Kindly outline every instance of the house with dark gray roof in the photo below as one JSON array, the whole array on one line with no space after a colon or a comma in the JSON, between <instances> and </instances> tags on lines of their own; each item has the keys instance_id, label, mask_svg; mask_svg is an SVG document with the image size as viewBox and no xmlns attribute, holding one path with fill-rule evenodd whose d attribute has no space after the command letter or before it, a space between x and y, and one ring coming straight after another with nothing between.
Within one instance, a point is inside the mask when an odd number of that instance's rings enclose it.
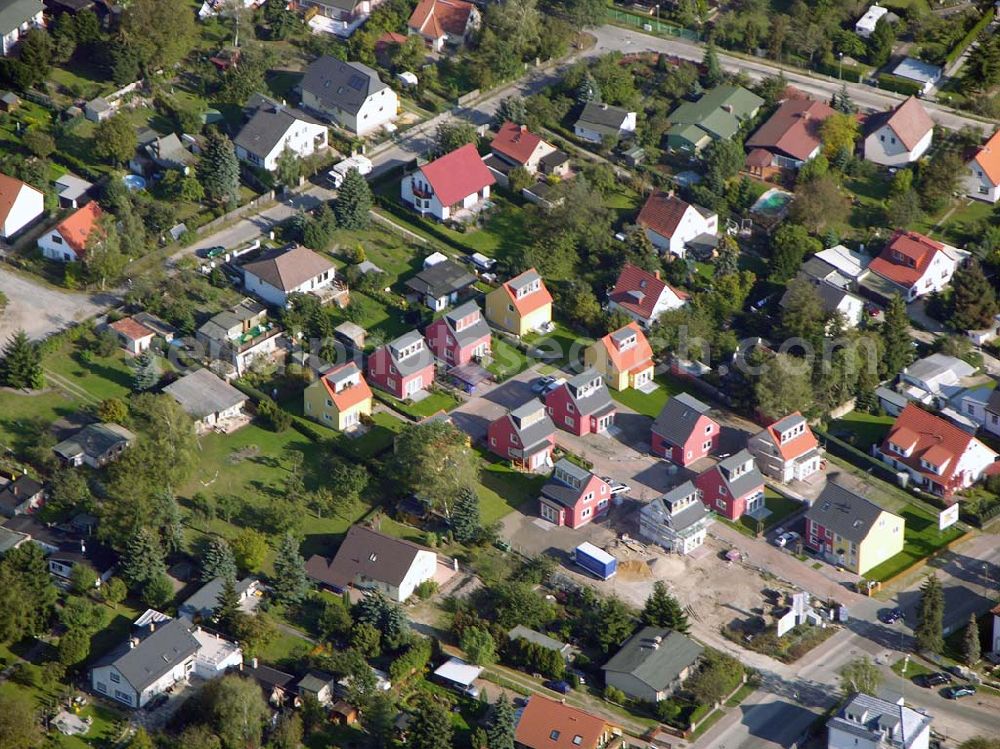
<instances>
[{"instance_id":1,"label":"house with dark gray roof","mask_svg":"<svg viewBox=\"0 0 1000 749\"><path fill-rule=\"evenodd\" d=\"M440 311L457 302L461 293L472 287L476 280L475 276L465 267L450 259L446 259L426 267L406 282L406 287L410 293L408 295L423 302L427 307L436 312Z\"/></svg>"},{"instance_id":2,"label":"house with dark gray roof","mask_svg":"<svg viewBox=\"0 0 1000 749\"><path fill-rule=\"evenodd\" d=\"M216 577L206 583L179 606L178 611L179 615L194 620L210 620L219 604L219 597L225 585L225 580L221 577ZM247 577L236 582L236 591L239 601L240 609L246 613L252 613L260 600L261 585L259 579L252 577Z\"/></svg>"},{"instance_id":3,"label":"house with dark gray roof","mask_svg":"<svg viewBox=\"0 0 1000 749\"><path fill-rule=\"evenodd\" d=\"M843 566L860 575L901 552L904 544L905 519L886 510L874 502L836 483L828 482L806 513L804 543L811 549L835 564Z\"/></svg>"},{"instance_id":4,"label":"house with dark gray roof","mask_svg":"<svg viewBox=\"0 0 1000 749\"><path fill-rule=\"evenodd\" d=\"M400 399L411 398L432 385L435 377L434 357L421 334L415 330L409 332L378 348L369 358L367 364L367 378L370 383Z\"/></svg>"},{"instance_id":5,"label":"house with dark gray roof","mask_svg":"<svg viewBox=\"0 0 1000 749\"><path fill-rule=\"evenodd\" d=\"M693 482L699 490L702 501L711 509L730 520L734 521L747 514L753 517L765 517L769 514L764 502L764 479L751 453L744 449L697 475Z\"/></svg>"},{"instance_id":6,"label":"house with dark gray roof","mask_svg":"<svg viewBox=\"0 0 1000 749\"><path fill-rule=\"evenodd\" d=\"M473 299L447 312L441 317L430 324L424 331L427 344L434 355L452 367L462 366L470 362L490 355L492 348L492 331L486 322L478 305Z\"/></svg>"},{"instance_id":7,"label":"house with dark gray roof","mask_svg":"<svg viewBox=\"0 0 1000 749\"><path fill-rule=\"evenodd\" d=\"M602 143L605 138L616 139L634 135L636 128L636 113L623 108L609 105L604 103L588 102L584 106L574 125L574 132L577 137L592 143Z\"/></svg>"},{"instance_id":8,"label":"house with dark gray roof","mask_svg":"<svg viewBox=\"0 0 1000 749\"><path fill-rule=\"evenodd\" d=\"M328 146L328 126L301 111L286 106L262 96L259 105L234 139L237 158L273 173L277 169L279 157L287 150L300 160L326 150Z\"/></svg>"},{"instance_id":9,"label":"house with dark gray roof","mask_svg":"<svg viewBox=\"0 0 1000 749\"><path fill-rule=\"evenodd\" d=\"M9 481L0 485L0 515L9 517L30 512L40 507L44 500L44 484L26 475L22 474Z\"/></svg>"},{"instance_id":10,"label":"house with dark gray roof","mask_svg":"<svg viewBox=\"0 0 1000 749\"><path fill-rule=\"evenodd\" d=\"M552 465L552 454L555 442L555 425L547 413L545 406L533 398L490 423L487 429L487 440L490 451L499 456L510 461L513 466L523 470L536 471Z\"/></svg>"},{"instance_id":11,"label":"house with dark gray roof","mask_svg":"<svg viewBox=\"0 0 1000 749\"><path fill-rule=\"evenodd\" d=\"M202 368L184 375L164 388L163 392L169 394L195 421L195 427L201 431L225 427L242 425L241 417L248 397L207 369Z\"/></svg>"},{"instance_id":12,"label":"house with dark gray roof","mask_svg":"<svg viewBox=\"0 0 1000 749\"><path fill-rule=\"evenodd\" d=\"M377 72L362 63L341 61L331 56L323 56L311 63L305 71L301 86L303 107L358 135L365 135L392 123L396 118L399 104L397 95L388 85L380 80Z\"/></svg>"},{"instance_id":13,"label":"house with dark gray roof","mask_svg":"<svg viewBox=\"0 0 1000 749\"><path fill-rule=\"evenodd\" d=\"M85 426L70 437L57 444L53 449L56 455L68 464L75 467L85 464L95 468L99 468L116 459L136 438L134 434L123 426L112 423L93 423Z\"/></svg>"},{"instance_id":14,"label":"house with dark gray roof","mask_svg":"<svg viewBox=\"0 0 1000 749\"><path fill-rule=\"evenodd\" d=\"M667 400L651 427L651 451L656 455L661 456L680 466L685 467L705 457L717 448L721 425L709 415L710 407L688 393L680 393Z\"/></svg>"},{"instance_id":15,"label":"house with dark gray roof","mask_svg":"<svg viewBox=\"0 0 1000 749\"><path fill-rule=\"evenodd\" d=\"M6 56L10 53L25 34L33 28L44 28L42 0L3 0L0 4L0 37L2 37L2 55Z\"/></svg>"},{"instance_id":16,"label":"house with dark gray roof","mask_svg":"<svg viewBox=\"0 0 1000 749\"><path fill-rule=\"evenodd\" d=\"M695 671L704 651L703 647L681 633L664 628L647 626L624 643L616 654L602 667L607 685L621 690L627 697L647 702L657 702L668 698Z\"/></svg>"},{"instance_id":17,"label":"house with dark gray roof","mask_svg":"<svg viewBox=\"0 0 1000 749\"><path fill-rule=\"evenodd\" d=\"M510 640L524 639L533 644L548 650L553 650L565 656L569 654L571 648L570 644L563 642L523 625L518 625L508 631L507 635Z\"/></svg>"},{"instance_id":18,"label":"house with dark gray roof","mask_svg":"<svg viewBox=\"0 0 1000 749\"><path fill-rule=\"evenodd\" d=\"M902 697L892 701L860 693L853 696L839 712L827 722L828 734L828 746L832 749L839 749L848 747L862 749L926 749L930 744L932 717L924 712L915 710L906 706Z\"/></svg>"},{"instance_id":19,"label":"house with dark gray roof","mask_svg":"<svg viewBox=\"0 0 1000 749\"><path fill-rule=\"evenodd\" d=\"M605 433L613 424L617 410L602 376L593 368L587 368L566 382L547 393L545 397L546 410L556 426L577 435Z\"/></svg>"}]
</instances>

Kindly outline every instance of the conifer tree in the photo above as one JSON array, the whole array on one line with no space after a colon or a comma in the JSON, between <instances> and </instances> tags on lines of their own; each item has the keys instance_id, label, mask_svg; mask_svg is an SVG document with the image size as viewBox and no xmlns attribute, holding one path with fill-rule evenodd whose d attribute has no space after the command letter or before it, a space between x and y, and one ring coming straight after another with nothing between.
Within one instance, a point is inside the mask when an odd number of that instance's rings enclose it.
<instances>
[{"instance_id":1,"label":"conifer tree","mask_svg":"<svg viewBox=\"0 0 1000 749\"><path fill-rule=\"evenodd\" d=\"M122 560L121 576L132 591L138 591L144 588L146 584L165 572L165 566L162 546L158 538L148 528L141 528L132 535L126 545Z\"/></svg>"},{"instance_id":2,"label":"conifer tree","mask_svg":"<svg viewBox=\"0 0 1000 749\"><path fill-rule=\"evenodd\" d=\"M373 202L372 192L367 182L357 169L352 168L348 171L338 192L334 211L339 225L345 229L354 230L364 229L368 227L370 220L370 212Z\"/></svg>"},{"instance_id":3,"label":"conifer tree","mask_svg":"<svg viewBox=\"0 0 1000 749\"><path fill-rule=\"evenodd\" d=\"M305 561L299 552L298 543L292 534L288 533L282 539L274 562L275 576L272 582L272 588L274 597L277 602L285 604L292 604L302 601L309 589L309 583L305 570Z\"/></svg>"},{"instance_id":4,"label":"conifer tree","mask_svg":"<svg viewBox=\"0 0 1000 749\"><path fill-rule=\"evenodd\" d=\"M493 718L487 729L488 749L514 749L515 731L516 727L515 712L512 704L506 693L502 693L495 704Z\"/></svg>"},{"instance_id":5,"label":"conifer tree","mask_svg":"<svg viewBox=\"0 0 1000 749\"><path fill-rule=\"evenodd\" d=\"M980 659L981 654L980 637L978 623L975 614L972 614L963 635L962 650L963 659L967 665L971 666L977 663Z\"/></svg>"},{"instance_id":6,"label":"conifer tree","mask_svg":"<svg viewBox=\"0 0 1000 749\"><path fill-rule=\"evenodd\" d=\"M226 576L223 581L223 586L217 598L217 604L213 612L215 619L223 630L230 633L233 631L233 626L240 612L239 602L239 596L237 592L235 578L231 576Z\"/></svg>"},{"instance_id":7,"label":"conifer tree","mask_svg":"<svg viewBox=\"0 0 1000 749\"><path fill-rule=\"evenodd\" d=\"M147 350L136 356L132 363L133 373L133 380L132 385L133 391L138 393L145 392L154 388L159 382L160 376L157 364L154 356Z\"/></svg>"},{"instance_id":8,"label":"conifer tree","mask_svg":"<svg viewBox=\"0 0 1000 749\"><path fill-rule=\"evenodd\" d=\"M943 625L943 615L944 603L942 587L936 575L931 574L921 587L921 597L918 609L918 622L915 631L916 642L919 650L940 654L944 648Z\"/></svg>"},{"instance_id":9,"label":"conifer tree","mask_svg":"<svg viewBox=\"0 0 1000 749\"><path fill-rule=\"evenodd\" d=\"M687 616L677 599L669 593L664 582L659 580L654 583L653 591L647 599L642 615L642 619L647 625L668 628L685 634L690 631L690 624Z\"/></svg>"},{"instance_id":10,"label":"conifer tree","mask_svg":"<svg viewBox=\"0 0 1000 749\"><path fill-rule=\"evenodd\" d=\"M474 489L464 486L460 491L454 507L451 519L451 525L455 538L459 543L466 544L474 543L479 537L481 529L481 524L479 498Z\"/></svg>"},{"instance_id":11,"label":"conifer tree","mask_svg":"<svg viewBox=\"0 0 1000 749\"><path fill-rule=\"evenodd\" d=\"M207 198L215 203L223 205L233 205L237 202L239 191L239 165L232 141L225 135L215 130L208 134L202 156L197 168L197 176L203 187Z\"/></svg>"},{"instance_id":12,"label":"conifer tree","mask_svg":"<svg viewBox=\"0 0 1000 749\"><path fill-rule=\"evenodd\" d=\"M717 86L722 83L723 77L723 73L714 43L711 38L705 48L702 65L705 70L704 79L705 88L711 88Z\"/></svg>"},{"instance_id":13,"label":"conifer tree","mask_svg":"<svg viewBox=\"0 0 1000 749\"><path fill-rule=\"evenodd\" d=\"M990 327L999 311L996 291L986 277L977 259L971 258L968 263L956 270L952 279L953 297L953 312L950 324L959 331L980 330Z\"/></svg>"},{"instance_id":14,"label":"conifer tree","mask_svg":"<svg viewBox=\"0 0 1000 749\"><path fill-rule=\"evenodd\" d=\"M913 361L914 353L909 333L909 320L906 309L906 305L901 296L895 294L886 309L882 332L885 347L883 359L884 367L883 374L887 376L893 376L900 372Z\"/></svg>"},{"instance_id":15,"label":"conifer tree","mask_svg":"<svg viewBox=\"0 0 1000 749\"><path fill-rule=\"evenodd\" d=\"M235 578L237 573L234 555L227 541L220 537L213 537L208 543L203 555L201 577L202 581L207 582L219 577L225 578L230 577Z\"/></svg>"},{"instance_id":16,"label":"conifer tree","mask_svg":"<svg viewBox=\"0 0 1000 749\"><path fill-rule=\"evenodd\" d=\"M30 389L38 389L44 386L44 377L41 365L41 354L38 346L29 340L24 330L18 330L8 341L0 355L0 384L13 388Z\"/></svg>"}]
</instances>

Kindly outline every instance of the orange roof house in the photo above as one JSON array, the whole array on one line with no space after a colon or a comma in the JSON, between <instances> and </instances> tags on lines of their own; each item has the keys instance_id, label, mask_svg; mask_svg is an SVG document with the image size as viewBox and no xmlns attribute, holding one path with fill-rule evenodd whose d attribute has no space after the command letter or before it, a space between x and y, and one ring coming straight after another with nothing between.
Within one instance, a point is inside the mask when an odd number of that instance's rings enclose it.
<instances>
[{"instance_id":1,"label":"orange roof house","mask_svg":"<svg viewBox=\"0 0 1000 749\"><path fill-rule=\"evenodd\" d=\"M355 362L348 362L325 373L317 380L309 385L304 392L304 411L306 416L330 428L340 431L348 431L360 425L364 417L371 416L373 392Z\"/></svg>"},{"instance_id":2,"label":"orange roof house","mask_svg":"<svg viewBox=\"0 0 1000 749\"><path fill-rule=\"evenodd\" d=\"M479 13L473 4L462 0L420 0L408 22L408 32L421 36L433 50L440 51L446 43L461 44L465 42L469 33L479 26Z\"/></svg>"},{"instance_id":3,"label":"orange roof house","mask_svg":"<svg viewBox=\"0 0 1000 749\"><path fill-rule=\"evenodd\" d=\"M620 729L605 720L579 709L536 694L531 697L522 712L515 731L515 744L526 749L598 749L606 744L612 736L620 734Z\"/></svg>"},{"instance_id":4,"label":"orange roof house","mask_svg":"<svg viewBox=\"0 0 1000 749\"><path fill-rule=\"evenodd\" d=\"M1000 130L997 130L976 152L966 166L967 171L964 182L966 194L974 198L994 203L1000 198Z\"/></svg>"},{"instance_id":5,"label":"orange roof house","mask_svg":"<svg viewBox=\"0 0 1000 749\"><path fill-rule=\"evenodd\" d=\"M117 334L122 345L128 352L136 355L149 348L156 332L133 318L129 317L111 323L108 327Z\"/></svg>"},{"instance_id":6,"label":"orange roof house","mask_svg":"<svg viewBox=\"0 0 1000 749\"><path fill-rule=\"evenodd\" d=\"M899 292L907 302L934 291L939 291L946 286L966 253L913 231L897 230L880 254L871 263L868 270L889 281L897 287Z\"/></svg>"},{"instance_id":7,"label":"orange roof house","mask_svg":"<svg viewBox=\"0 0 1000 749\"><path fill-rule=\"evenodd\" d=\"M62 262L69 262L83 259L91 235L104 213L97 202L90 202L74 212L57 224L54 229L39 239L38 244L45 257Z\"/></svg>"},{"instance_id":8,"label":"orange roof house","mask_svg":"<svg viewBox=\"0 0 1000 749\"><path fill-rule=\"evenodd\" d=\"M535 269L531 268L504 283L486 295L486 317L490 323L520 336L536 330L544 329L551 323L552 311L552 298L542 279Z\"/></svg>"},{"instance_id":9,"label":"orange roof house","mask_svg":"<svg viewBox=\"0 0 1000 749\"><path fill-rule=\"evenodd\" d=\"M824 463L818 441L805 419L799 412L795 412L768 426L749 440L748 449L757 461L757 465L764 474L784 483L809 480L822 470Z\"/></svg>"},{"instance_id":10,"label":"orange roof house","mask_svg":"<svg viewBox=\"0 0 1000 749\"><path fill-rule=\"evenodd\" d=\"M17 179L4 174L0 174L0 239L9 239L44 215L44 195L40 190Z\"/></svg>"},{"instance_id":11,"label":"orange roof house","mask_svg":"<svg viewBox=\"0 0 1000 749\"><path fill-rule=\"evenodd\" d=\"M633 321L621 328L603 337L590 346L585 353L585 363L602 374L608 386L616 390L647 387L652 384L654 375L653 353L650 345L639 324Z\"/></svg>"}]
</instances>

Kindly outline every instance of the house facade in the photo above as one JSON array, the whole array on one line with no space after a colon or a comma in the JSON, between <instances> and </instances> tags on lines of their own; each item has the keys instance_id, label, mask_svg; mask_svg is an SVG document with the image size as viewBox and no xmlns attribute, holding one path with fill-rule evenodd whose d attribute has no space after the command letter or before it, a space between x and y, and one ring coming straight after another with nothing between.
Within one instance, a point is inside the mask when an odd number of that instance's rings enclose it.
<instances>
[{"instance_id":1,"label":"house facade","mask_svg":"<svg viewBox=\"0 0 1000 749\"><path fill-rule=\"evenodd\" d=\"M932 143L934 123L917 97L912 96L892 110L880 115L874 115L870 120L864 140L864 156L866 160L885 166L901 166L917 161L926 153Z\"/></svg>"},{"instance_id":2,"label":"house facade","mask_svg":"<svg viewBox=\"0 0 1000 749\"><path fill-rule=\"evenodd\" d=\"M511 122L505 122L494 137L491 143L491 152L508 163L515 167L522 167L533 173L537 173L544 158L556 152L557 148L529 130L526 126Z\"/></svg>"},{"instance_id":3,"label":"house facade","mask_svg":"<svg viewBox=\"0 0 1000 749\"><path fill-rule=\"evenodd\" d=\"M602 667L606 684L619 689L632 699L655 703L669 698L696 669L704 652L703 647L681 633L666 628L647 626L625 641L615 655Z\"/></svg>"},{"instance_id":4,"label":"house facade","mask_svg":"<svg viewBox=\"0 0 1000 749\"><path fill-rule=\"evenodd\" d=\"M53 447L53 452L69 466L76 467L87 465L93 468L100 468L118 458L136 439L135 435L126 428L114 423L93 423L85 426L74 434Z\"/></svg>"},{"instance_id":5,"label":"house facade","mask_svg":"<svg viewBox=\"0 0 1000 749\"><path fill-rule=\"evenodd\" d=\"M873 568L901 552L904 544L905 520L842 486L831 482L827 484L806 513L804 544L833 563L844 567L859 575L863 575Z\"/></svg>"},{"instance_id":6,"label":"house facade","mask_svg":"<svg viewBox=\"0 0 1000 749\"><path fill-rule=\"evenodd\" d=\"M8 56L27 32L34 28L44 28L44 8L42 0L8 0L4 5L3 23L0 27L0 39L2 39L2 56Z\"/></svg>"},{"instance_id":7,"label":"house facade","mask_svg":"<svg viewBox=\"0 0 1000 749\"><path fill-rule=\"evenodd\" d=\"M282 328L268 318L267 308L250 298L246 298L232 308L213 316L196 331L196 339L201 346L207 358L224 363L237 375L242 375L258 360L271 360L279 358L284 352L280 345Z\"/></svg>"},{"instance_id":8,"label":"house facade","mask_svg":"<svg viewBox=\"0 0 1000 749\"><path fill-rule=\"evenodd\" d=\"M485 314L489 323L518 336L522 336L534 331L544 330L552 321L552 297L536 269L532 268L505 282L487 294L485 302Z\"/></svg>"},{"instance_id":9,"label":"house facade","mask_svg":"<svg viewBox=\"0 0 1000 749\"><path fill-rule=\"evenodd\" d=\"M539 401L532 399L490 423L487 432L487 440L490 451L507 460L516 468L533 472L543 470L552 465L552 454L555 443L555 426L544 407Z\"/></svg>"},{"instance_id":10,"label":"house facade","mask_svg":"<svg viewBox=\"0 0 1000 749\"><path fill-rule=\"evenodd\" d=\"M894 286L908 303L920 297L944 289L950 282L955 271L967 253L913 231L898 230L880 254L869 264L869 271L876 274Z\"/></svg>"},{"instance_id":11,"label":"house facade","mask_svg":"<svg viewBox=\"0 0 1000 749\"><path fill-rule=\"evenodd\" d=\"M869 7L864 14L855 24L855 33L864 39L868 39L874 31L879 20L883 18L888 12L887 8L880 6L876 3Z\"/></svg>"},{"instance_id":12,"label":"house facade","mask_svg":"<svg viewBox=\"0 0 1000 749\"><path fill-rule=\"evenodd\" d=\"M612 106L604 103L588 102L584 106L580 115L574 125L574 134L581 139L593 143L601 143L606 139L616 140L634 135L636 128L636 112L632 112L620 107Z\"/></svg>"},{"instance_id":13,"label":"house facade","mask_svg":"<svg viewBox=\"0 0 1000 749\"><path fill-rule=\"evenodd\" d=\"M660 497L641 507L639 517L639 535L647 542L656 544L666 550L683 555L688 554L702 545L713 520L711 511L701 500L699 490L691 481L686 481Z\"/></svg>"},{"instance_id":14,"label":"house facade","mask_svg":"<svg viewBox=\"0 0 1000 749\"><path fill-rule=\"evenodd\" d=\"M433 357L423 337L416 331L411 331L379 348L369 357L367 365L367 380L373 385L389 393L398 399L404 400L433 385L435 372Z\"/></svg>"},{"instance_id":15,"label":"house facade","mask_svg":"<svg viewBox=\"0 0 1000 749\"><path fill-rule=\"evenodd\" d=\"M492 348L492 332L484 319L478 304L474 301L470 301L442 315L425 329L424 335L430 349L435 356L450 366L462 366L474 360L490 356Z\"/></svg>"},{"instance_id":16,"label":"house facade","mask_svg":"<svg viewBox=\"0 0 1000 749\"><path fill-rule=\"evenodd\" d=\"M679 466L685 467L709 455L717 448L721 428L720 424L709 416L710 407L688 393L681 393L668 399L651 427L651 452L655 455L662 457Z\"/></svg>"},{"instance_id":17,"label":"house facade","mask_svg":"<svg viewBox=\"0 0 1000 749\"><path fill-rule=\"evenodd\" d=\"M357 135L363 136L392 123L397 117L399 102L396 93L382 81L374 70L358 62L343 62L331 56L323 56L311 63L306 70L301 83L302 106L309 111L316 113Z\"/></svg>"},{"instance_id":18,"label":"house facade","mask_svg":"<svg viewBox=\"0 0 1000 749\"><path fill-rule=\"evenodd\" d=\"M372 412L373 395L358 366L353 362L348 362L325 373L318 379L304 389L304 407L305 416L337 431L348 431L359 426L364 418L370 416Z\"/></svg>"},{"instance_id":19,"label":"house facade","mask_svg":"<svg viewBox=\"0 0 1000 749\"><path fill-rule=\"evenodd\" d=\"M419 35L434 52L441 52L446 45L460 46L466 42L472 32L480 27L480 15L478 9L471 3L460 0L420 0L407 23L408 34Z\"/></svg>"},{"instance_id":20,"label":"house facade","mask_svg":"<svg viewBox=\"0 0 1000 749\"><path fill-rule=\"evenodd\" d=\"M137 355L149 349L156 335L154 331L132 317L127 317L109 324L108 328L116 334L123 348L132 355Z\"/></svg>"},{"instance_id":21,"label":"house facade","mask_svg":"<svg viewBox=\"0 0 1000 749\"><path fill-rule=\"evenodd\" d=\"M748 138L745 145L749 153L749 158L754 164L767 162L771 167L796 169L819 154L822 149L820 132L823 123L835 111L825 103L806 98L793 98L783 102L771 117ZM761 154L769 154L770 158L760 162Z\"/></svg>"},{"instance_id":22,"label":"house facade","mask_svg":"<svg viewBox=\"0 0 1000 749\"><path fill-rule=\"evenodd\" d=\"M550 479L543 487L539 502L539 513L542 518L556 525L578 528L607 513L611 498L611 489L608 483L591 472L565 459L561 459L555 465Z\"/></svg>"},{"instance_id":23,"label":"house facade","mask_svg":"<svg viewBox=\"0 0 1000 749\"><path fill-rule=\"evenodd\" d=\"M806 420L798 411L775 422L749 439L748 448L762 473L782 483L789 483L793 481L806 481L822 470L824 462L819 444Z\"/></svg>"},{"instance_id":24,"label":"house facade","mask_svg":"<svg viewBox=\"0 0 1000 749\"><path fill-rule=\"evenodd\" d=\"M688 243L703 236L712 242L718 233L718 215L708 209L688 203L672 194L655 190L647 199L637 218L637 224L642 227L648 239L662 253L668 253L681 258L686 256Z\"/></svg>"},{"instance_id":25,"label":"house facade","mask_svg":"<svg viewBox=\"0 0 1000 749\"><path fill-rule=\"evenodd\" d=\"M266 253L258 259L242 266L245 289L270 304L281 307L287 306L290 294L301 293L322 294L334 285L336 277L335 267L328 259L303 246L296 245Z\"/></svg>"},{"instance_id":26,"label":"house facade","mask_svg":"<svg viewBox=\"0 0 1000 749\"><path fill-rule=\"evenodd\" d=\"M96 200L76 210L39 239L37 243L44 257L59 262L74 262L83 259L89 238L104 213Z\"/></svg>"},{"instance_id":27,"label":"house facade","mask_svg":"<svg viewBox=\"0 0 1000 749\"><path fill-rule=\"evenodd\" d=\"M625 264L609 294L607 304L609 311L621 311L639 323L643 328L648 329L663 312L683 306L688 301L688 295L662 280L659 269L652 273L631 264Z\"/></svg>"},{"instance_id":28,"label":"house facade","mask_svg":"<svg viewBox=\"0 0 1000 749\"><path fill-rule=\"evenodd\" d=\"M279 157L287 149L299 159L307 158L328 148L328 131L327 126L301 113L278 104L268 104L258 109L233 140L238 159L273 173L277 169Z\"/></svg>"},{"instance_id":29,"label":"house facade","mask_svg":"<svg viewBox=\"0 0 1000 749\"><path fill-rule=\"evenodd\" d=\"M613 424L617 410L602 377L596 370L588 368L545 395L546 411L557 427L578 436L605 433Z\"/></svg>"},{"instance_id":30,"label":"house facade","mask_svg":"<svg viewBox=\"0 0 1000 749\"><path fill-rule=\"evenodd\" d=\"M194 421L196 430L203 433L213 429L229 431L231 427L238 427L248 420L238 423L243 415L248 396L220 378L208 369L202 368L185 374L164 388L163 392L171 396Z\"/></svg>"},{"instance_id":31,"label":"house facade","mask_svg":"<svg viewBox=\"0 0 1000 749\"><path fill-rule=\"evenodd\" d=\"M10 239L42 217L45 213L43 192L15 178L0 173L0 239L5 240Z\"/></svg>"},{"instance_id":32,"label":"house facade","mask_svg":"<svg viewBox=\"0 0 1000 749\"><path fill-rule=\"evenodd\" d=\"M966 172L963 178L963 185L965 194L970 197L992 203L996 203L1000 198L1000 130L997 130L977 151L966 165Z\"/></svg>"},{"instance_id":33,"label":"house facade","mask_svg":"<svg viewBox=\"0 0 1000 749\"><path fill-rule=\"evenodd\" d=\"M906 706L902 696L894 702L860 693L854 695L838 713L827 722L828 736L827 749L929 749L932 717L925 712L912 709Z\"/></svg>"},{"instance_id":34,"label":"house facade","mask_svg":"<svg viewBox=\"0 0 1000 749\"><path fill-rule=\"evenodd\" d=\"M483 162L474 144L468 144L417 168L414 172L404 176L401 185L401 197L404 202L422 215L431 215L442 222L459 217L466 211L470 211L489 199L491 187L495 184L494 176Z\"/></svg>"},{"instance_id":35,"label":"house facade","mask_svg":"<svg viewBox=\"0 0 1000 749\"><path fill-rule=\"evenodd\" d=\"M45 500L44 485L24 473L3 484L0 484L0 515L7 517L33 512L42 506Z\"/></svg>"},{"instance_id":36,"label":"house facade","mask_svg":"<svg viewBox=\"0 0 1000 749\"><path fill-rule=\"evenodd\" d=\"M430 257L425 262L424 269L406 281L407 298L420 301L431 310L438 312L458 302L461 295L467 294L469 289L475 284L476 278L466 267L450 259L442 258L430 264Z\"/></svg>"},{"instance_id":37,"label":"house facade","mask_svg":"<svg viewBox=\"0 0 1000 749\"><path fill-rule=\"evenodd\" d=\"M585 364L600 373L609 387L619 391L631 388L641 388L653 382L655 370L652 350L644 333L638 323L633 322L603 337L585 350Z\"/></svg>"},{"instance_id":38,"label":"house facade","mask_svg":"<svg viewBox=\"0 0 1000 749\"><path fill-rule=\"evenodd\" d=\"M696 476L693 482L700 492L702 502L709 508L732 521L738 520L745 514L752 514L764 508L764 479L756 465L752 455L745 449L720 461L718 464Z\"/></svg>"}]
</instances>

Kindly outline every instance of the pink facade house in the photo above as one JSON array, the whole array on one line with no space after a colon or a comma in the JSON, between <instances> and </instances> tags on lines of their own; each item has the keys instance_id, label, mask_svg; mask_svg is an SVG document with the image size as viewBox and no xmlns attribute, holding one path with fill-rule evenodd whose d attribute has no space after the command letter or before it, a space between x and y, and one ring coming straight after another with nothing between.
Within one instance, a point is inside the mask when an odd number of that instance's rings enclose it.
<instances>
[{"instance_id":1,"label":"pink facade house","mask_svg":"<svg viewBox=\"0 0 1000 749\"><path fill-rule=\"evenodd\" d=\"M605 514L608 510L611 497L611 488L603 479L565 459L561 459L556 463L551 477L543 487L539 503L540 517L556 525L578 528Z\"/></svg>"},{"instance_id":2,"label":"pink facade house","mask_svg":"<svg viewBox=\"0 0 1000 749\"><path fill-rule=\"evenodd\" d=\"M601 375L595 369L587 369L548 393L545 399L546 411L558 427L578 436L605 432L614 422L616 408Z\"/></svg>"},{"instance_id":3,"label":"pink facade house","mask_svg":"<svg viewBox=\"0 0 1000 749\"><path fill-rule=\"evenodd\" d=\"M707 456L717 448L720 432L720 424L709 416L709 406L687 393L682 393L669 399L652 425L651 436L651 449L653 454L663 457L680 466L685 467Z\"/></svg>"},{"instance_id":4,"label":"pink facade house","mask_svg":"<svg viewBox=\"0 0 1000 749\"><path fill-rule=\"evenodd\" d=\"M695 485L701 493L702 502L718 514L732 521L737 520L745 514L754 515L765 509L764 500L764 479L757 467L752 455L744 449L698 475L694 480Z\"/></svg>"},{"instance_id":5,"label":"pink facade house","mask_svg":"<svg viewBox=\"0 0 1000 749\"><path fill-rule=\"evenodd\" d=\"M412 331L379 348L369 357L367 371L367 381L371 384L401 400L409 398L431 386L434 381L435 370L433 357L422 336L417 331Z\"/></svg>"},{"instance_id":6,"label":"pink facade house","mask_svg":"<svg viewBox=\"0 0 1000 749\"><path fill-rule=\"evenodd\" d=\"M475 359L487 356L491 353L491 330L485 321L478 305L472 300L443 315L425 328L425 337L432 354L452 367L464 365Z\"/></svg>"},{"instance_id":7,"label":"pink facade house","mask_svg":"<svg viewBox=\"0 0 1000 749\"><path fill-rule=\"evenodd\" d=\"M487 438L490 451L499 456L510 461L514 467L522 470L537 471L552 465L552 454L555 442L555 425L546 413L545 408L539 401L532 399L491 423L487 431Z\"/></svg>"}]
</instances>

